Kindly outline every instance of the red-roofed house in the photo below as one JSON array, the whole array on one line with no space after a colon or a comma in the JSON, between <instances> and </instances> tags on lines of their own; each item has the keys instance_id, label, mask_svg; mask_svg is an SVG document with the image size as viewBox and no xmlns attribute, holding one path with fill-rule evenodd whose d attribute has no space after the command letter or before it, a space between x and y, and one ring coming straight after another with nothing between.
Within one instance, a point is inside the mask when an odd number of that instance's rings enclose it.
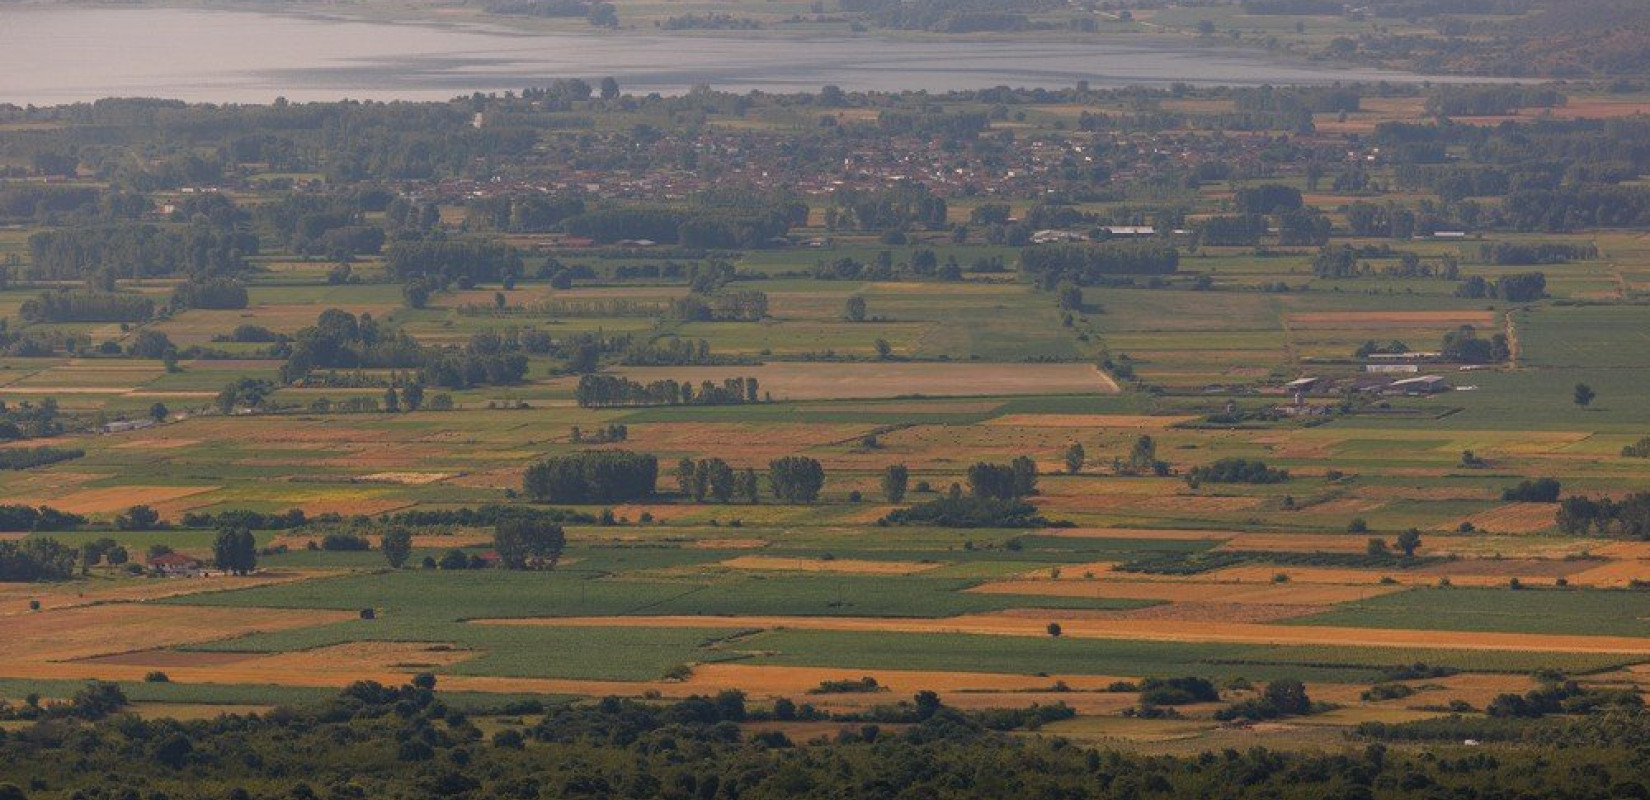
<instances>
[{"instance_id":1,"label":"red-roofed house","mask_svg":"<svg viewBox=\"0 0 1650 800\"><path fill-rule=\"evenodd\" d=\"M199 560L192 557L177 553L167 553L151 557L147 562L149 567L153 570L167 576L192 576L201 573L203 566Z\"/></svg>"}]
</instances>

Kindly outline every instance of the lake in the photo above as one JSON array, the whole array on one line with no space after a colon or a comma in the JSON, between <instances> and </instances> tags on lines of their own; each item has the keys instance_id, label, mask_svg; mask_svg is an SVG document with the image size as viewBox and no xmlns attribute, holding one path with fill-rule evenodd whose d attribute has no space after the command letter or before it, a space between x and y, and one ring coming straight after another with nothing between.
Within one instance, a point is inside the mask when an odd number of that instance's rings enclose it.
<instances>
[{"instance_id":1,"label":"lake","mask_svg":"<svg viewBox=\"0 0 1650 800\"><path fill-rule=\"evenodd\" d=\"M830 83L852 90L955 90L1004 85L1061 88L1087 79L1096 88L1173 83L1247 85L1369 80L1417 81L1423 77L1371 69L1340 70L1227 49L1116 37L1095 43L1012 41L902 41L873 36L815 39L599 33L530 33L486 26L391 23L252 12L161 8L127 9L0 6L0 103L47 105L116 96L160 97L209 102L265 103L279 96L298 101L348 98L425 100L546 85L555 78L615 76L627 92L681 93L699 83L725 90L812 91Z\"/></svg>"}]
</instances>

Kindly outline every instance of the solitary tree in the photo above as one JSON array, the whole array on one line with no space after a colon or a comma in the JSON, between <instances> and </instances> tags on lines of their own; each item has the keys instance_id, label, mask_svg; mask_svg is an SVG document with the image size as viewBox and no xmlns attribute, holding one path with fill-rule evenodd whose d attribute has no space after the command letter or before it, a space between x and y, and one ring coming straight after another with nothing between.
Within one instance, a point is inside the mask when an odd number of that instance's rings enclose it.
<instances>
[{"instance_id":1,"label":"solitary tree","mask_svg":"<svg viewBox=\"0 0 1650 800\"><path fill-rule=\"evenodd\" d=\"M412 537L409 530L403 527L395 527L386 532L382 538L381 549L386 560L392 568L400 569L409 557L412 551Z\"/></svg>"},{"instance_id":2,"label":"solitary tree","mask_svg":"<svg viewBox=\"0 0 1650 800\"><path fill-rule=\"evenodd\" d=\"M1422 545L1422 539L1419 529L1411 528L1397 535L1396 542L1397 546L1406 558L1413 558L1416 550Z\"/></svg>"},{"instance_id":3,"label":"solitary tree","mask_svg":"<svg viewBox=\"0 0 1650 800\"><path fill-rule=\"evenodd\" d=\"M1367 540L1366 551L1368 555L1376 557L1385 556L1389 554L1387 543L1384 539L1378 538L1371 538Z\"/></svg>"},{"instance_id":4,"label":"solitary tree","mask_svg":"<svg viewBox=\"0 0 1650 800\"><path fill-rule=\"evenodd\" d=\"M1049 622L1046 629L1049 636L1057 638L1061 636L1063 632L1061 625L1056 622Z\"/></svg>"},{"instance_id":5,"label":"solitary tree","mask_svg":"<svg viewBox=\"0 0 1650 800\"><path fill-rule=\"evenodd\" d=\"M1137 474L1152 470L1157 460L1156 443L1150 435L1141 435L1136 441L1131 450L1128 462L1128 468L1131 474Z\"/></svg>"},{"instance_id":6,"label":"solitary tree","mask_svg":"<svg viewBox=\"0 0 1650 800\"><path fill-rule=\"evenodd\" d=\"M162 403L157 402L152 405L148 413L151 419L158 423L164 422L170 414L169 409Z\"/></svg>"},{"instance_id":7,"label":"solitary tree","mask_svg":"<svg viewBox=\"0 0 1650 800\"><path fill-rule=\"evenodd\" d=\"M619 19L615 7L610 3L601 2L592 5L587 15L587 22L593 26L613 29L619 27Z\"/></svg>"},{"instance_id":8,"label":"solitary tree","mask_svg":"<svg viewBox=\"0 0 1650 800\"><path fill-rule=\"evenodd\" d=\"M1081 311L1083 304L1082 289L1071 282L1062 282L1057 288L1057 300L1059 309L1063 311Z\"/></svg>"},{"instance_id":9,"label":"solitary tree","mask_svg":"<svg viewBox=\"0 0 1650 800\"><path fill-rule=\"evenodd\" d=\"M867 313L867 307L865 298L860 295L853 295L846 300L844 310L844 318L849 321L854 322L862 322L866 319Z\"/></svg>"},{"instance_id":10,"label":"solitary tree","mask_svg":"<svg viewBox=\"0 0 1650 800\"><path fill-rule=\"evenodd\" d=\"M1066 450L1064 454L1064 462L1068 473L1075 475L1081 471L1086 462L1086 453L1081 443L1073 442Z\"/></svg>"},{"instance_id":11,"label":"solitary tree","mask_svg":"<svg viewBox=\"0 0 1650 800\"><path fill-rule=\"evenodd\" d=\"M1574 403L1583 408L1587 408L1596 397L1596 393L1590 386L1584 383L1577 383L1574 389Z\"/></svg>"},{"instance_id":12,"label":"solitary tree","mask_svg":"<svg viewBox=\"0 0 1650 800\"><path fill-rule=\"evenodd\" d=\"M1306 691L1306 687L1298 680L1285 678L1270 682L1263 693L1263 700L1276 709L1281 715L1298 715L1311 713L1311 702Z\"/></svg>"},{"instance_id":13,"label":"solitary tree","mask_svg":"<svg viewBox=\"0 0 1650 800\"><path fill-rule=\"evenodd\" d=\"M883 474L881 480L881 487L885 497L890 503L900 503L906 494L909 474L906 465L888 465Z\"/></svg>"},{"instance_id":14,"label":"solitary tree","mask_svg":"<svg viewBox=\"0 0 1650 800\"><path fill-rule=\"evenodd\" d=\"M873 342L878 360L888 360L892 355L892 346L886 339L878 338Z\"/></svg>"}]
</instances>

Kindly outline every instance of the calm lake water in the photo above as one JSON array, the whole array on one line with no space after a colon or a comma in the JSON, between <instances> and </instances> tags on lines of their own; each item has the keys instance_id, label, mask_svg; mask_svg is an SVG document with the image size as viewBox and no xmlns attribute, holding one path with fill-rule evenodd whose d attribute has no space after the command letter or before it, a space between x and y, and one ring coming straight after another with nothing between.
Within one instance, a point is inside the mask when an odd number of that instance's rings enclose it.
<instances>
[{"instance_id":1,"label":"calm lake water","mask_svg":"<svg viewBox=\"0 0 1650 800\"><path fill-rule=\"evenodd\" d=\"M563 77L617 77L628 92L678 93L702 82L723 90L813 91L826 84L865 90L922 89L940 91L1002 85L1068 87L1083 79L1098 87L1188 83L1242 85L1423 78L1376 70L1338 70L1312 65L1282 63L1244 52L1157 43L911 42L872 37L796 40L614 34L541 34L484 27L381 23L237 11L163 9L0 8L0 103L43 105L118 96L166 97L193 101L263 103L282 95L292 100L373 99L443 99L476 91L517 90Z\"/></svg>"}]
</instances>

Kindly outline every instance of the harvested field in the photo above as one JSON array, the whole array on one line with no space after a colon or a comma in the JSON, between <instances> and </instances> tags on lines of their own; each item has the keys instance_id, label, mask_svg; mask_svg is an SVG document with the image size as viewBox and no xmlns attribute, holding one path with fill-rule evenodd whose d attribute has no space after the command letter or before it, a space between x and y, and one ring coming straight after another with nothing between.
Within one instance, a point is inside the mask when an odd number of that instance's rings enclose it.
<instances>
[{"instance_id":1,"label":"harvested field","mask_svg":"<svg viewBox=\"0 0 1650 800\"><path fill-rule=\"evenodd\" d=\"M367 482L406 485L426 485L442 481L454 476L450 473L388 472L387 472L382 472L359 476L356 480Z\"/></svg>"},{"instance_id":2,"label":"harvested field","mask_svg":"<svg viewBox=\"0 0 1650 800\"><path fill-rule=\"evenodd\" d=\"M201 499L197 502L193 498L216 491L222 487L216 486L120 486L79 490L57 497L32 497L15 499L10 502L34 505L49 505L69 512L85 514L98 514L124 511L134 505L145 504L174 512L211 504L209 500Z\"/></svg>"},{"instance_id":3,"label":"harvested field","mask_svg":"<svg viewBox=\"0 0 1650 800\"><path fill-rule=\"evenodd\" d=\"M1488 705L1498 696L1505 693L1522 693L1535 688L1536 682L1527 676L1486 674L1461 674L1453 676L1408 682L1420 691L1415 695L1397 702L1411 708L1430 705L1441 705L1453 700L1461 700L1480 708Z\"/></svg>"},{"instance_id":4,"label":"harvested field","mask_svg":"<svg viewBox=\"0 0 1650 800\"><path fill-rule=\"evenodd\" d=\"M1608 562L1602 565L1570 573L1567 577L1572 584L1605 588L1620 588L1630 586L1636 582L1650 580L1650 561L1634 559ZM1583 565L1590 562L1578 562Z\"/></svg>"},{"instance_id":5,"label":"harvested field","mask_svg":"<svg viewBox=\"0 0 1650 800\"><path fill-rule=\"evenodd\" d=\"M165 649L157 649L79 659L84 663L104 664L152 668L217 667L242 663L262 657L258 653L199 652Z\"/></svg>"},{"instance_id":6,"label":"harvested field","mask_svg":"<svg viewBox=\"0 0 1650 800\"><path fill-rule=\"evenodd\" d=\"M155 579L145 578L100 582L79 581L66 583L0 583L0 617L31 613L27 608L28 600L39 600L43 611L99 604L144 601L202 593L294 582L312 578L322 573L315 571L284 570L280 571L264 571L245 577L218 576Z\"/></svg>"},{"instance_id":7,"label":"harvested field","mask_svg":"<svg viewBox=\"0 0 1650 800\"><path fill-rule=\"evenodd\" d=\"M1253 584L1233 584L1209 582L1132 582L1120 580L1094 580L1067 579L1058 581L1015 580L990 582L973 588L968 591L991 594L1013 594L1171 601L1176 602L1213 602L1233 604L1298 605L1318 607L1365 599L1399 590L1396 586Z\"/></svg>"},{"instance_id":8,"label":"harvested field","mask_svg":"<svg viewBox=\"0 0 1650 800\"><path fill-rule=\"evenodd\" d=\"M1453 531L1463 522L1471 523L1476 530L1488 533L1535 533L1555 526L1556 505L1549 503L1511 503L1446 523L1439 528Z\"/></svg>"},{"instance_id":9,"label":"harvested field","mask_svg":"<svg viewBox=\"0 0 1650 800\"><path fill-rule=\"evenodd\" d=\"M1399 682L1416 690L1415 694L1402 698L1380 701L1363 701L1360 696L1367 687L1363 685L1335 684L1316 684L1311 687L1312 697L1316 700L1352 706L1362 703L1373 703L1375 708L1405 708L1414 709L1443 706L1454 700L1462 700L1480 708L1486 706L1498 695L1506 693L1523 693L1535 687L1537 683L1529 676L1479 673L1465 673L1447 677L1421 679Z\"/></svg>"},{"instance_id":10,"label":"harvested field","mask_svg":"<svg viewBox=\"0 0 1650 800\"><path fill-rule=\"evenodd\" d=\"M1614 559L1650 560L1650 542L1630 541L1613 541L1605 543L1597 544L1589 549L1593 555Z\"/></svg>"},{"instance_id":11,"label":"harvested field","mask_svg":"<svg viewBox=\"0 0 1650 800\"><path fill-rule=\"evenodd\" d=\"M651 693L674 698L709 694L736 688L756 698L788 697L835 710L847 710L889 703L926 689L945 693L948 704L976 708L1015 706L1062 700L1090 714L1116 710L1136 702L1134 694L1101 692L1107 685L1129 677L1081 675L1034 676L993 673L892 670L847 670L835 668L743 665L735 663L696 664L686 680L641 682L442 676L441 685L447 689L501 692L528 691L584 695L640 697ZM826 680L857 679L870 676L889 691L822 695L806 694ZM1072 692L1037 692L1054 687L1057 682L1064 682ZM1040 699L1046 694L1059 697Z\"/></svg>"},{"instance_id":12,"label":"harvested field","mask_svg":"<svg viewBox=\"0 0 1650 800\"><path fill-rule=\"evenodd\" d=\"M258 632L269 632L316 625L356 618L356 613L339 611L201 607L135 603L70 608L7 618L8 648L0 660L0 674L11 675L12 666L22 663L39 664L198 643Z\"/></svg>"},{"instance_id":13,"label":"harvested field","mask_svg":"<svg viewBox=\"0 0 1650 800\"><path fill-rule=\"evenodd\" d=\"M1215 642L1281 645L1316 645L1413 648L1436 648L1442 645L1459 650L1520 650L1530 652L1625 654L1650 656L1650 638L1606 636L1465 632L1314 626L1299 626L1185 621L1169 627L1156 620L1105 619L1073 619L1060 611L1043 611L1028 617L1009 613L969 615L939 619L818 617L714 616L655 616L537 618L476 620L473 624L514 626L744 628L915 633L945 633L1045 637L1047 621L1060 621L1066 637L1152 641Z\"/></svg>"},{"instance_id":14,"label":"harvested field","mask_svg":"<svg viewBox=\"0 0 1650 800\"><path fill-rule=\"evenodd\" d=\"M772 363L759 366L695 367L633 367L617 369L617 373L645 383L657 380L717 381L736 376L756 376L764 392L780 400L865 399L911 396L969 396L1118 393L1119 389L1111 379L1093 366L1082 364L853 363L822 365L804 363Z\"/></svg>"},{"instance_id":15,"label":"harvested field","mask_svg":"<svg viewBox=\"0 0 1650 800\"><path fill-rule=\"evenodd\" d=\"M1423 567L1416 571L1434 575L1463 576L1486 576L1499 578L1520 577L1538 577L1555 578L1569 575L1600 562L1524 559L1473 559L1447 562Z\"/></svg>"},{"instance_id":16,"label":"harvested field","mask_svg":"<svg viewBox=\"0 0 1650 800\"><path fill-rule=\"evenodd\" d=\"M907 575L935 569L942 564L932 563L846 559L827 559L750 556L741 556L720 562L721 566L739 569L758 570L883 575Z\"/></svg>"},{"instance_id":17,"label":"harvested field","mask_svg":"<svg viewBox=\"0 0 1650 800\"><path fill-rule=\"evenodd\" d=\"M1068 580L1081 578L1086 581L1089 576L1105 576L1118 566L1114 561L1097 561L1095 562L1071 563L1038 568L1015 576L1016 580L1026 582L1055 582L1054 568L1058 570Z\"/></svg>"},{"instance_id":18,"label":"harvested field","mask_svg":"<svg viewBox=\"0 0 1650 800\"><path fill-rule=\"evenodd\" d=\"M1254 497L1164 494L1095 494L1086 492L1062 495L1049 491L1033 499L1038 507L1055 511L1131 511L1161 513L1230 512L1250 510L1261 504L1262 500Z\"/></svg>"}]
</instances>

